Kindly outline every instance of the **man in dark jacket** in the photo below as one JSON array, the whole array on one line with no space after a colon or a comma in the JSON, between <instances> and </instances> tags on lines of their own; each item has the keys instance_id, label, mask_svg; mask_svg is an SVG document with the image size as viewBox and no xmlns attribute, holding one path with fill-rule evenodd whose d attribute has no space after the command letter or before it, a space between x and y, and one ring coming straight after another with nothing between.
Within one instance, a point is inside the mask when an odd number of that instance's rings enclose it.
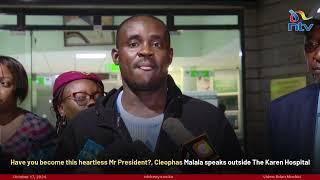
<instances>
[{"instance_id":1,"label":"man in dark jacket","mask_svg":"<svg viewBox=\"0 0 320 180\"><path fill-rule=\"evenodd\" d=\"M316 82L306 87L272 101L270 110L269 119L270 141L272 158L276 160L288 160L301 162L306 165L297 166L289 165L279 170L283 172L315 172L319 173L320 163L320 104L319 87L320 73L320 3L318 6L314 6L314 9L308 13L308 17L313 17L302 23L310 24L308 25L313 28L309 31L305 32L305 42L304 47L305 55L309 71L313 76Z\"/></svg>"},{"instance_id":2,"label":"man in dark jacket","mask_svg":"<svg viewBox=\"0 0 320 180\"><path fill-rule=\"evenodd\" d=\"M168 163L180 166L182 161L186 157L182 155L181 145L188 142L178 142L182 139L193 140L193 138L205 133L208 137L207 142L221 159L228 160L241 159L243 154L233 129L228 122L221 111L214 106L206 102L183 95L172 79L168 74L168 68L172 61L173 51L170 45L170 35L164 23L160 20L152 16L133 16L124 21L120 26L117 32L116 49L112 49L112 56L115 64L119 64L122 77L123 86L118 90L112 90L104 97L98 100L95 107L87 110L79 114L66 129L58 146L57 155L58 159L95 159L100 152L107 159L154 159L147 165L164 165ZM171 133L163 127L163 123L177 121L182 125L172 130L176 132ZM189 133L191 138L186 138ZM138 141L143 143L134 143ZM198 157L190 157L196 159Z\"/></svg>"}]
</instances>

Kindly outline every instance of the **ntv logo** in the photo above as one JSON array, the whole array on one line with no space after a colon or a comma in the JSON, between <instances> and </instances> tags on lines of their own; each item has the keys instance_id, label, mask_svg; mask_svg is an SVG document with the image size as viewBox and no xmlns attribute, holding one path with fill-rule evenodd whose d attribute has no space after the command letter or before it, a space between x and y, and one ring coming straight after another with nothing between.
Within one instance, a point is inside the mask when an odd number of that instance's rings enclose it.
<instances>
[{"instance_id":1,"label":"ntv logo","mask_svg":"<svg viewBox=\"0 0 320 180\"><path fill-rule=\"evenodd\" d=\"M311 17L306 17L304 12L300 10L296 11L296 12L291 9L289 10L290 16L290 23L288 23L288 31L293 31L294 28L294 31L299 32L310 31L312 28L314 24L309 24L309 27L308 25L301 22L298 23L299 19L299 15L301 16L302 20L309 20L313 18Z\"/></svg>"}]
</instances>

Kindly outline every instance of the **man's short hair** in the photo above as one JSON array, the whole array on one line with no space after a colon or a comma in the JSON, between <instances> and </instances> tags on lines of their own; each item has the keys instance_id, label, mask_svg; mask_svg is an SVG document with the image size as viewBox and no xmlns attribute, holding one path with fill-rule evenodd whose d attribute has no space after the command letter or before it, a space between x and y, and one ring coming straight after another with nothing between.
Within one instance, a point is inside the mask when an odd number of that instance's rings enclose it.
<instances>
[{"instance_id":1,"label":"man's short hair","mask_svg":"<svg viewBox=\"0 0 320 180\"><path fill-rule=\"evenodd\" d=\"M15 85L15 96L21 101L19 102L23 102L27 96L28 92L28 81L27 74L22 64L17 60L11 57L7 56L1 56L0 54L0 64L6 66L12 74Z\"/></svg>"},{"instance_id":2,"label":"man's short hair","mask_svg":"<svg viewBox=\"0 0 320 180\"><path fill-rule=\"evenodd\" d=\"M161 23L164 27L166 32L165 33L167 37L167 40L170 48L171 41L170 43L170 33L166 25L163 21L156 17L151 15L143 14L139 14L141 15L135 15L128 18L121 23L117 29L116 38L116 48L119 48L119 33L120 31L126 23L133 19L137 18L138 17L148 17L153 19Z\"/></svg>"}]
</instances>

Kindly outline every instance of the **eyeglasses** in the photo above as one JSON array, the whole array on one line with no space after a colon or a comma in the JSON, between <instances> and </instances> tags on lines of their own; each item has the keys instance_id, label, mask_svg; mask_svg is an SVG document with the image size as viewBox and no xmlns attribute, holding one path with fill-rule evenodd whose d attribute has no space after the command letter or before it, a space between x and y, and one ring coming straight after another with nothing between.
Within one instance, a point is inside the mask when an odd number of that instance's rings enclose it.
<instances>
[{"instance_id":1,"label":"eyeglasses","mask_svg":"<svg viewBox=\"0 0 320 180\"><path fill-rule=\"evenodd\" d=\"M89 102L91 99L96 100L98 97L103 96L103 92L97 92L93 94L89 94L85 92L75 92L70 95L62 99L62 101L66 100L67 99L71 99L75 101L79 106L87 106Z\"/></svg>"},{"instance_id":2,"label":"eyeglasses","mask_svg":"<svg viewBox=\"0 0 320 180\"><path fill-rule=\"evenodd\" d=\"M305 41L305 43L304 47L306 52L309 53L313 52L314 51L319 47L320 43L320 42L315 40L309 39Z\"/></svg>"}]
</instances>

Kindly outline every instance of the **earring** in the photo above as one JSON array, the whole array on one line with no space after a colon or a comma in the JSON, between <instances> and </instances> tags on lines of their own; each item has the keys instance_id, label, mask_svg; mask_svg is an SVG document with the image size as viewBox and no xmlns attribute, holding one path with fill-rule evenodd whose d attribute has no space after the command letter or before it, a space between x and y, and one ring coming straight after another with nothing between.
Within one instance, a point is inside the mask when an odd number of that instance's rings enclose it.
<instances>
[{"instance_id":1,"label":"earring","mask_svg":"<svg viewBox=\"0 0 320 180\"><path fill-rule=\"evenodd\" d=\"M57 122L56 132L59 136L61 134L63 130L66 126L67 124L67 120L66 116L61 117Z\"/></svg>"},{"instance_id":2,"label":"earring","mask_svg":"<svg viewBox=\"0 0 320 180\"><path fill-rule=\"evenodd\" d=\"M63 127L67 125L67 120L66 116L63 116L62 123L61 121L61 126L63 126Z\"/></svg>"}]
</instances>

